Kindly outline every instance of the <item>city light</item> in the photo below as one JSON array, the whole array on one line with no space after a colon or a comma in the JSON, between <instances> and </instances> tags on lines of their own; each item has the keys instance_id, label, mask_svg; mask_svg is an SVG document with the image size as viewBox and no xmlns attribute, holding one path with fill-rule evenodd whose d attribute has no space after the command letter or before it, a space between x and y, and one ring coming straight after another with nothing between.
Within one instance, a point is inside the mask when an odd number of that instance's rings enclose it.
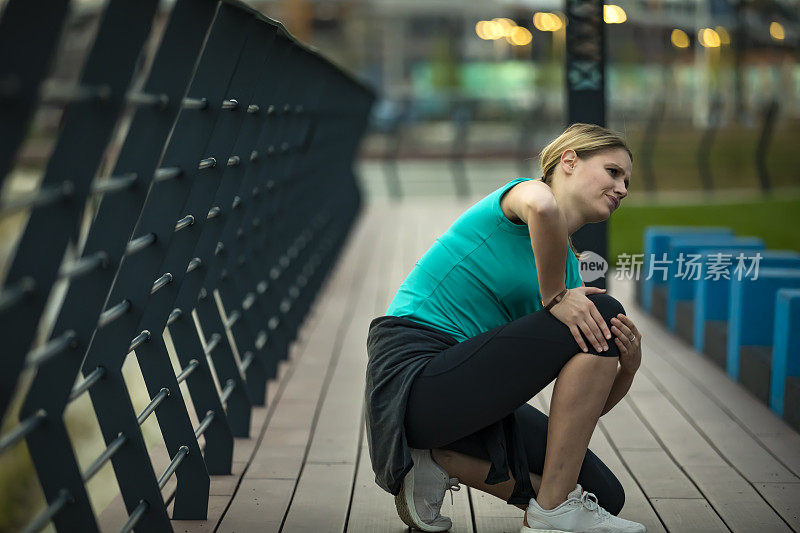
<instances>
[{"instance_id":1,"label":"city light","mask_svg":"<svg viewBox=\"0 0 800 533\"><path fill-rule=\"evenodd\" d=\"M503 27L495 21L479 21L476 25L476 33L478 37L484 40L494 40L502 38L504 35Z\"/></svg>"},{"instance_id":2,"label":"city light","mask_svg":"<svg viewBox=\"0 0 800 533\"><path fill-rule=\"evenodd\" d=\"M782 40L785 38L784 27L779 23L775 21L770 23L769 32L773 39L778 40Z\"/></svg>"},{"instance_id":3,"label":"city light","mask_svg":"<svg viewBox=\"0 0 800 533\"><path fill-rule=\"evenodd\" d=\"M627 20L627 16L624 10L620 6L611 4L604 5L603 15L604 17L604 22L610 24L622 23Z\"/></svg>"},{"instance_id":4,"label":"city light","mask_svg":"<svg viewBox=\"0 0 800 533\"><path fill-rule=\"evenodd\" d=\"M515 22L513 20L506 18L495 18L491 21L500 26L502 33L502 37L508 37L514 29L517 27Z\"/></svg>"},{"instance_id":5,"label":"city light","mask_svg":"<svg viewBox=\"0 0 800 533\"><path fill-rule=\"evenodd\" d=\"M679 29L673 29L670 38L671 42L675 47L680 48L688 48L690 43L688 35L683 30Z\"/></svg>"},{"instance_id":6,"label":"city light","mask_svg":"<svg viewBox=\"0 0 800 533\"><path fill-rule=\"evenodd\" d=\"M476 23L475 30L478 37L484 40L497 40L504 37L507 42L516 46L524 46L532 43L532 36L530 31L523 27L518 26L514 21L508 18L496 18L490 21L483 20Z\"/></svg>"},{"instance_id":7,"label":"city light","mask_svg":"<svg viewBox=\"0 0 800 533\"><path fill-rule=\"evenodd\" d=\"M506 40L511 44L517 46L524 46L530 44L532 40L532 35L530 31L524 27L516 26L511 31L506 37Z\"/></svg>"},{"instance_id":8,"label":"city light","mask_svg":"<svg viewBox=\"0 0 800 533\"><path fill-rule=\"evenodd\" d=\"M719 34L713 29L709 28L703 28L698 31L698 42L704 47L711 48L715 48L720 47L721 41Z\"/></svg>"},{"instance_id":9,"label":"city light","mask_svg":"<svg viewBox=\"0 0 800 533\"><path fill-rule=\"evenodd\" d=\"M560 17L554 13L538 12L533 15L533 23L535 28L540 31L548 31L552 32L560 30L563 26L563 24Z\"/></svg>"},{"instance_id":10,"label":"city light","mask_svg":"<svg viewBox=\"0 0 800 533\"><path fill-rule=\"evenodd\" d=\"M730 36L727 30L722 26L715 26L715 30L718 34L720 38L722 45L730 45Z\"/></svg>"}]
</instances>

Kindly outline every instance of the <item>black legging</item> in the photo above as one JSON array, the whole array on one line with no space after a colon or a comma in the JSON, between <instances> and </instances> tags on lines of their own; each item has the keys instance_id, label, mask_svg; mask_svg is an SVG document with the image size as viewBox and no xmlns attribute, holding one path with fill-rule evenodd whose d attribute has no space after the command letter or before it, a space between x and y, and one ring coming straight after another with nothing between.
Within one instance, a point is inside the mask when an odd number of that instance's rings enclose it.
<instances>
[{"instance_id":1,"label":"black legging","mask_svg":"<svg viewBox=\"0 0 800 533\"><path fill-rule=\"evenodd\" d=\"M533 473L541 475L543 471L547 437L548 416L526 403L559 375L566 362L581 350L567 326L546 311L540 310L473 337L438 353L414 380L407 406L405 421L407 442L410 447L423 449L442 448L489 460L483 440L475 433L515 411L526 451L529 469ZM595 494L600 505L616 516L623 507L625 496L623 487L614 474L592 451L588 449L577 480L584 489ZM610 319L625 311L622 305L611 296L602 293L588 295L610 327ZM617 358L620 354L613 337L606 342L610 350L598 353L587 340L590 353Z\"/></svg>"}]
</instances>

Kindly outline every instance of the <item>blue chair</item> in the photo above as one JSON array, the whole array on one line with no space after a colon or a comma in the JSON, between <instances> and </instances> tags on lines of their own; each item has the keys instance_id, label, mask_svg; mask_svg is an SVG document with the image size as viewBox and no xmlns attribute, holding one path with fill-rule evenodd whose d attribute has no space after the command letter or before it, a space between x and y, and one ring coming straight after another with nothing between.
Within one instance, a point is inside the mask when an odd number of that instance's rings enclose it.
<instances>
[{"instance_id":1,"label":"blue chair","mask_svg":"<svg viewBox=\"0 0 800 533\"><path fill-rule=\"evenodd\" d=\"M668 256L673 262L669 264L669 276L667 281L666 324L671 331L678 332L688 343L692 342L692 319L694 292L694 288L702 278L701 266L704 261L708 259L699 252L708 246L703 240L692 237L680 237L671 240ZM723 238L714 240L721 241L713 245L719 249L742 249L746 256L753 255L747 251L764 249L765 245L762 239L754 237L731 238L729 243L724 242ZM736 266L735 254L730 269L731 273ZM679 332L678 323L679 317L682 325ZM683 262L680 266L678 261L682 256ZM688 260L692 260L692 266L688 266ZM680 275L678 271L679 265L681 270Z\"/></svg>"},{"instance_id":2,"label":"blue chair","mask_svg":"<svg viewBox=\"0 0 800 533\"><path fill-rule=\"evenodd\" d=\"M776 298L775 313L775 326L773 332L773 346L770 391L770 408L780 416L784 417L796 429L800 430L800 364L800 289L785 289L778 289Z\"/></svg>"},{"instance_id":3,"label":"blue chair","mask_svg":"<svg viewBox=\"0 0 800 533\"><path fill-rule=\"evenodd\" d=\"M707 267L709 263L706 259L707 255L718 253L731 254L732 265L740 250L722 249L705 249L700 252L703 257L701 264L701 280L694 285L693 334L693 346L699 352L704 353L721 367L725 367L727 362L727 331L730 295L730 280L723 277L716 279L707 275ZM758 268L800 268L800 253L792 250L758 250L761 257ZM746 255L748 250L741 250ZM681 318L679 313L678 322Z\"/></svg>"},{"instance_id":4,"label":"blue chair","mask_svg":"<svg viewBox=\"0 0 800 533\"><path fill-rule=\"evenodd\" d=\"M700 233L689 235L670 236L665 242L666 251L649 258L653 262L645 274L657 283L653 288L650 312L652 316L666 324L669 295L669 282L677 273L677 260L679 256L675 253L673 248L676 244L680 246L698 245L702 247L710 247L735 244L736 237L731 233L718 233L714 234Z\"/></svg>"},{"instance_id":5,"label":"blue chair","mask_svg":"<svg viewBox=\"0 0 800 533\"><path fill-rule=\"evenodd\" d=\"M742 383L760 396L765 403L769 403L768 396L770 371L763 372L764 364L771 367L771 348L773 339L776 292L782 288L800 288L800 269L759 268L758 275L754 277L732 278L731 282L727 344L727 360L726 369L729 376L736 381L743 377ZM746 362L743 369L741 355L743 346L748 348Z\"/></svg>"},{"instance_id":6,"label":"blue chair","mask_svg":"<svg viewBox=\"0 0 800 533\"><path fill-rule=\"evenodd\" d=\"M648 276L652 279L647 279L650 266L650 257L661 258L663 254L668 252L669 240L673 237L677 236L706 234L707 235L718 235L722 234L733 235L733 231L729 228L721 227L666 226L648 226L644 232L642 272L640 276L638 299L643 309L652 312L652 305L653 291L656 286L662 286L666 284L666 280L662 280L659 276Z\"/></svg>"}]
</instances>

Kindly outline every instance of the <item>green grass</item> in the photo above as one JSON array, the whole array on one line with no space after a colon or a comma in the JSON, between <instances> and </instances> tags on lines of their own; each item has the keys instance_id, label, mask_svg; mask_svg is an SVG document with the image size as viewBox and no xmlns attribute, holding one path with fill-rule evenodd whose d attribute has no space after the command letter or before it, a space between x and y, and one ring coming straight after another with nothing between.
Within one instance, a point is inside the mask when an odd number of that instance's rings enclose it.
<instances>
[{"instance_id":1,"label":"green grass","mask_svg":"<svg viewBox=\"0 0 800 533\"><path fill-rule=\"evenodd\" d=\"M697 158L703 132L699 129L683 123L666 122L660 127L652 159L656 189L661 191L668 190L695 190L703 187ZM759 179L756 164L756 149L761 131L759 123L750 128L731 125L721 128L716 134L709 155L709 161L714 189L719 190L730 188L759 188ZM800 134L800 120L783 119L777 122L767 150L765 160L770 183L774 187L800 187L800 152L797 148L796 140ZM634 154L632 184L633 190L644 190L641 162L644 131L640 123L627 128L627 139Z\"/></svg>"},{"instance_id":2,"label":"green grass","mask_svg":"<svg viewBox=\"0 0 800 533\"><path fill-rule=\"evenodd\" d=\"M800 251L800 198L783 199L773 198L736 203L718 203L703 205L635 205L624 206L609 219L609 266L614 266L620 253L642 253L643 232L648 225L722 226L730 227L737 236L754 236L762 238L769 249L789 249Z\"/></svg>"}]
</instances>

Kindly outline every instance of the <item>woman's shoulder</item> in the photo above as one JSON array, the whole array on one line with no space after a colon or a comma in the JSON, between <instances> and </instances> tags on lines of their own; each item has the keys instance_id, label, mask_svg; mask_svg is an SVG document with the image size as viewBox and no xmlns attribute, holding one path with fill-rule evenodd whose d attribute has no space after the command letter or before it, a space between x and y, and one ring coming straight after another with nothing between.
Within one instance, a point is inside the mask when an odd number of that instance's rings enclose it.
<instances>
[{"instance_id":1,"label":"woman's shoulder","mask_svg":"<svg viewBox=\"0 0 800 533\"><path fill-rule=\"evenodd\" d=\"M500 198L500 206L505 216L513 222L527 224L527 211L530 206L545 205L551 204L554 200L553 192L548 185L540 180L529 180L524 181L513 184Z\"/></svg>"}]
</instances>

